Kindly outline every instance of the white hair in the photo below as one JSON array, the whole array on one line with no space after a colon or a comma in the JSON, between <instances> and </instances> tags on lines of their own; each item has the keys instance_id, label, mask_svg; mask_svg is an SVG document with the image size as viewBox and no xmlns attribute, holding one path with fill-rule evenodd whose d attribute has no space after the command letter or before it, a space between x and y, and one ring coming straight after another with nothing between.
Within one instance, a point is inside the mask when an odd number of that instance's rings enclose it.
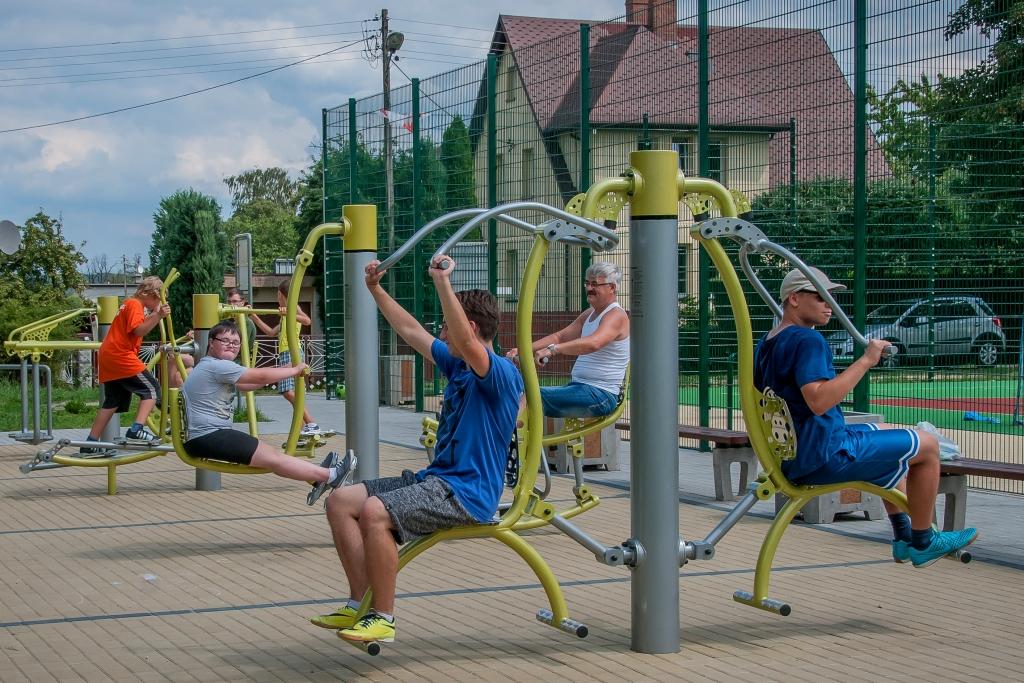
<instances>
[{"instance_id":1,"label":"white hair","mask_svg":"<svg viewBox=\"0 0 1024 683\"><path fill-rule=\"evenodd\" d=\"M605 282L610 282L618 285L621 280L621 272L619 268L616 264L609 262L594 262L588 268L585 274L585 279L590 280L594 280L597 278L603 278Z\"/></svg>"}]
</instances>

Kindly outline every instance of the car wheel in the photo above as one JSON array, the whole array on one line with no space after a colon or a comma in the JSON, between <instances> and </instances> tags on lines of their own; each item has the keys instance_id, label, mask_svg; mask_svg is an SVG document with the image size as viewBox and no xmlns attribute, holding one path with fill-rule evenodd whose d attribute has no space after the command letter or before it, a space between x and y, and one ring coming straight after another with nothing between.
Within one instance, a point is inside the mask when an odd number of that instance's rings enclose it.
<instances>
[{"instance_id":1,"label":"car wheel","mask_svg":"<svg viewBox=\"0 0 1024 683\"><path fill-rule=\"evenodd\" d=\"M984 339L978 341L976 345L976 359L978 364L982 366L990 366L995 365L998 359L1000 348L997 342L991 339Z\"/></svg>"}]
</instances>

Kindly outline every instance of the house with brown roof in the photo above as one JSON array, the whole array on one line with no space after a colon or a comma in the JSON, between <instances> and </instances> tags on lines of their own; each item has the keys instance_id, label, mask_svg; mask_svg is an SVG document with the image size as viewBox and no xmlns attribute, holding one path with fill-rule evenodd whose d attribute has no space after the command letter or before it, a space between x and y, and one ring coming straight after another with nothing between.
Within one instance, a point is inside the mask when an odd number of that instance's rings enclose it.
<instances>
[{"instance_id":1,"label":"house with brown roof","mask_svg":"<svg viewBox=\"0 0 1024 683\"><path fill-rule=\"evenodd\" d=\"M647 134L653 149L673 149L679 152L681 169L688 175L697 175L698 83L698 27L677 22L675 0L625 0L625 21L605 22L500 15L490 48L497 57L496 108L497 203L531 198L561 206L587 186L580 176L581 85L580 25L589 25L589 108L591 181L621 173L641 135ZM751 197L780 185L828 177L853 178L853 93L820 30L753 26L711 26L709 32L710 177ZM549 258L541 294L572 309L579 300L580 274L566 272L573 259L560 257L556 247ZM487 83L482 83L472 125L479 198L487 197ZM502 237L499 280L516 281L529 248L519 236ZM683 208L680 225L681 268L693 273L696 246L688 236L689 217ZM869 176L889 173L883 157L870 143ZM628 219L624 214L619 222L625 236L615 260L628 267ZM687 292L696 290L695 275L686 284Z\"/></svg>"}]
</instances>

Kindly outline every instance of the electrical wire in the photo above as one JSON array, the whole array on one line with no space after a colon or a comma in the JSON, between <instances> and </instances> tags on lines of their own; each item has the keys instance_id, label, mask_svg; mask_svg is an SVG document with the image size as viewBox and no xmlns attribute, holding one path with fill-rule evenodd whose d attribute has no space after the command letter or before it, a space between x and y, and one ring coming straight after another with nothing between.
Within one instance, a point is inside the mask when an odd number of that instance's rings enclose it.
<instances>
[{"instance_id":1,"label":"electrical wire","mask_svg":"<svg viewBox=\"0 0 1024 683\"><path fill-rule=\"evenodd\" d=\"M304 59L247 76L193 91L165 98L108 111L47 123L0 130L0 134L16 132L53 126L101 117L123 112L142 108L207 92L282 70L334 53L362 42L358 40Z\"/></svg>"}]
</instances>

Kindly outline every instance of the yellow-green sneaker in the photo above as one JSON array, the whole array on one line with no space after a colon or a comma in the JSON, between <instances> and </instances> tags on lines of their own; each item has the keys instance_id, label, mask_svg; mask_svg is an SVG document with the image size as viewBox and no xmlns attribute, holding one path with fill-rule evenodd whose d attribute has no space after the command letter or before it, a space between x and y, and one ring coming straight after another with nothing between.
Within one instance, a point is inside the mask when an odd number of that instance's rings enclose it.
<instances>
[{"instance_id":1,"label":"yellow-green sneaker","mask_svg":"<svg viewBox=\"0 0 1024 683\"><path fill-rule=\"evenodd\" d=\"M315 616L309 619L312 624L322 628L337 630L351 628L356 622L357 610L346 604L329 614Z\"/></svg>"},{"instance_id":2,"label":"yellow-green sneaker","mask_svg":"<svg viewBox=\"0 0 1024 683\"><path fill-rule=\"evenodd\" d=\"M371 611L364 616L350 628L339 630L337 635L342 639L359 642L393 642L395 635L395 624L379 614Z\"/></svg>"}]
</instances>

